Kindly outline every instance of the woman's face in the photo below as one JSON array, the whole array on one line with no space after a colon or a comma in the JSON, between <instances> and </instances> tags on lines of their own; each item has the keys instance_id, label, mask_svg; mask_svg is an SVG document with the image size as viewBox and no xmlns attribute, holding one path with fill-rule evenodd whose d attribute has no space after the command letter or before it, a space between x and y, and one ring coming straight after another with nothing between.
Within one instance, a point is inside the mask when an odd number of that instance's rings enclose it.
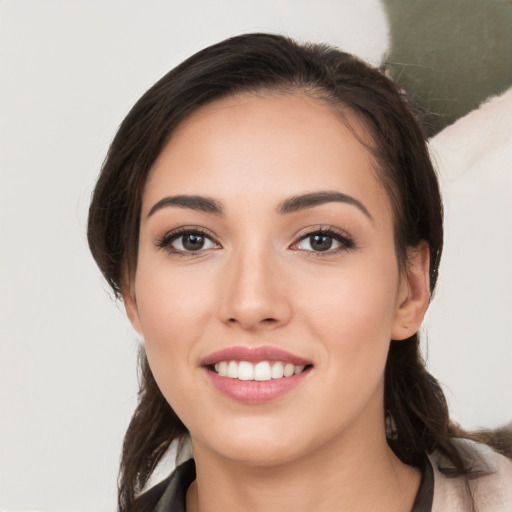
<instances>
[{"instance_id":1,"label":"woman's face","mask_svg":"<svg viewBox=\"0 0 512 512\"><path fill-rule=\"evenodd\" d=\"M143 196L138 262L135 275L124 295L128 316L144 339L149 363L162 393L191 433L194 449L241 462L259 464L283 463L342 443L363 442L370 436L383 435L383 376L390 339L402 339L416 332L424 312L414 310L416 294L408 276L400 274L394 248L393 219L389 200L376 176L370 154L334 112L319 101L303 96L249 94L212 103L196 112L180 125L152 168ZM351 117L352 127L362 129L356 120Z\"/></svg>"}]
</instances>

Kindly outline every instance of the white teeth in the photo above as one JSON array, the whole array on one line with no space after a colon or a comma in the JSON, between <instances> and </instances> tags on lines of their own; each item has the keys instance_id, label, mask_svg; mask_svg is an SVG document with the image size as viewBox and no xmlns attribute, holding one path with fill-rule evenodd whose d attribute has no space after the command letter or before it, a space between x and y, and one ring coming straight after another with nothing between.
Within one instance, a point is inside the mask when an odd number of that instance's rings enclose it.
<instances>
[{"instance_id":1,"label":"white teeth","mask_svg":"<svg viewBox=\"0 0 512 512\"><path fill-rule=\"evenodd\" d=\"M301 366L295 366L294 369L294 374L296 375L300 373L304 370L305 366L303 365Z\"/></svg>"},{"instance_id":2,"label":"white teeth","mask_svg":"<svg viewBox=\"0 0 512 512\"><path fill-rule=\"evenodd\" d=\"M264 361L266 362L261 362L256 364L254 368L254 380L261 381L266 381L271 380L271 368L269 362Z\"/></svg>"},{"instance_id":3,"label":"white teeth","mask_svg":"<svg viewBox=\"0 0 512 512\"><path fill-rule=\"evenodd\" d=\"M238 379L241 380L254 380L254 366L250 363L245 361L241 361L238 365Z\"/></svg>"},{"instance_id":4,"label":"white teeth","mask_svg":"<svg viewBox=\"0 0 512 512\"><path fill-rule=\"evenodd\" d=\"M287 378L300 373L304 370L305 366L300 364L296 366L290 363L262 361L255 364L245 361L221 361L214 364L214 369L220 376L247 381L268 381L272 379L276 379Z\"/></svg>"},{"instance_id":5,"label":"white teeth","mask_svg":"<svg viewBox=\"0 0 512 512\"><path fill-rule=\"evenodd\" d=\"M293 374L294 376L294 365L290 363L287 363L284 367L284 377L291 377Z\"/></svg>"},{"instance_id":6,"label":"white teeth","mask_svg":"<svg viewBox=\"0 0 512 512\"><path fill-rule=\"evenodd\" d=\"M220 376L227 376L227 369L228 365L226 361L220 361L222 362L218 363L218 372Z\"/></svg>"},{"instance_id":7,"label":"white teeth","mask_svg":"<svg viewBox=\"0 0 512 512\"><path fill-rule=\"evenodd\" d=\"M284 376L284 367L283 363L279 362L277 362L272 365L271 375L272 379L276 379L283 378Z\"/></svg>"},{"instance_id":8,"label":"white teeth","mask_svg":"<svg viewBox=\"0 0 512 512\"><path fill-rule=\"evenodd\" d=\"M227 367L227 371L226 375L227 377L237 379L238 377L238 363L235 361L230 361Z\"/></svg>"}]
</instances>

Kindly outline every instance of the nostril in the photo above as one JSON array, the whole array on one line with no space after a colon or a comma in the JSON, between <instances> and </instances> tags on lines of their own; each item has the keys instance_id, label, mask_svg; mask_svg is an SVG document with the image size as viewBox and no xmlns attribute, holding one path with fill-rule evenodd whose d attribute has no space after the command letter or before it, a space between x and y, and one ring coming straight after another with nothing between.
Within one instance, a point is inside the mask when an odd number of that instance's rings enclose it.
<instances>
[{"instance_id":1,"label":"nostril","mask_svg":"<svg viewBox=\"0 0 512 512\"><path fill-rule=\"evenodd\" d=\"M269 317L261 320L261 323L276 323L277 321L275 318ZM238 320L235 318L229 318L227 322L230 323L238 323Z\"/></svg>"}]
</instances>

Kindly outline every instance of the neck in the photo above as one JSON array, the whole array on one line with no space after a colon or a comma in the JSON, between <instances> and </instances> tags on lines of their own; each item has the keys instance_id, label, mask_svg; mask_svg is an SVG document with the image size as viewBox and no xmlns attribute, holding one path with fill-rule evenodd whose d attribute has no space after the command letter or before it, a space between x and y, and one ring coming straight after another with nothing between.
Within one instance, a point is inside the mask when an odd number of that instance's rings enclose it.
<instances>
[{"instance_id":1,"label":"neck","mask_svg":"<svg viewBox=\"0 0 512 512\"><path fill-rule=\"evenodd\" d=\"M387 512L410 512L420 482L420 471L402 463L389 448L383 430L380 435L366 436L356 432L359 442L349 435L342 439L319 448L298 460L278 464L253 466L224 459L213 453L199 443L193 442L197 474L197 478L187 492L187 512L243 511L254 512L279 512L283 510L329 512L341 510Z\"/></svg>"}]
</instances>

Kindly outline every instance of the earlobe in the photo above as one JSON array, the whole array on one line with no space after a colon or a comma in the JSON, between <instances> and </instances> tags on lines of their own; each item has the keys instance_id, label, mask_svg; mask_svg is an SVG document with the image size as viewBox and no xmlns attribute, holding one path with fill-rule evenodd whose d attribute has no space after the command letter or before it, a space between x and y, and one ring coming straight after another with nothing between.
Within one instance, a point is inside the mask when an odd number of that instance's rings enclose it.
<instances>
[{"instance_id":1,"label":"earlobe","mask_svg":"<svg viewBox=\"0 0 512 512\"><path fill-rule=\"evenodd\" d=\"M429 262L429 246L424 240L420 244L408 250L408 260L406 264L406 268L402 275L402 281L400 287L398 302L392 329L392 339L397 340L402 340L408 338L417 332L420 327L428 307L430 299Z\"/></svg>"},{"instance_id":2,"label":"earlobe","mask_svg":"<svg viewBox=\"0 0 512 512\"><path fill-rule=\"evenodd\" d=\"M135 331L142 337L142 331L139 314L135 293L133 289L133 285L132 285L128 287L123 287L122 293L123 301L125 309L127 316Z\"/></svg>"}]
</instances>

